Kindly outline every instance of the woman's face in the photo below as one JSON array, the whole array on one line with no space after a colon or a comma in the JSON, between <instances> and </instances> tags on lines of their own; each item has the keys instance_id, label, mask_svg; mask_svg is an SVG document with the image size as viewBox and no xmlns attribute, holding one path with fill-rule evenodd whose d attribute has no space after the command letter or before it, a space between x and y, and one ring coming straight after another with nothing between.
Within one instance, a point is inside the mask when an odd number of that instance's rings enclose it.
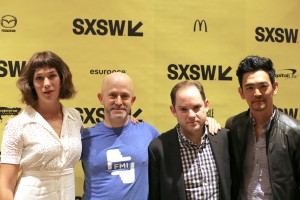
<instances>
[{"instance_id":1,"label":"woman's face","mask_svg":"<svg viewBox=\"0 0 300 200\"><path fill-rule=\"evenodd\" d=\"M36 69L34 73L33 82L34 87L38 97L38 101L49 102L58 101L59 99L60 89L61 83L60 77L56 69L48 66L45 67Z\"/></svg>"}]
</instances>

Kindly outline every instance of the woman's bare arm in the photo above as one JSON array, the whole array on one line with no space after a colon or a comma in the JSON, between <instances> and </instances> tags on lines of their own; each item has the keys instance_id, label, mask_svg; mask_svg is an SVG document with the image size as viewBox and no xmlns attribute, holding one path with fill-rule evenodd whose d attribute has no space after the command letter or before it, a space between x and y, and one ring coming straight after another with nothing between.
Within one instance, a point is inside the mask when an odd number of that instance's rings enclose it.
<instances>
[{"instance_id":1,"label":"woman's bare arm","mask_svg":"<svg viewBox=\"0 0 300 200\"><path fill-rule=\"evenodd\" d=\"M11 164L1 163L0 168L0 199L3 200L13 200L14 196L14 191L16 186L19 169L19 165Z\"/></svg>"}]
</instances>

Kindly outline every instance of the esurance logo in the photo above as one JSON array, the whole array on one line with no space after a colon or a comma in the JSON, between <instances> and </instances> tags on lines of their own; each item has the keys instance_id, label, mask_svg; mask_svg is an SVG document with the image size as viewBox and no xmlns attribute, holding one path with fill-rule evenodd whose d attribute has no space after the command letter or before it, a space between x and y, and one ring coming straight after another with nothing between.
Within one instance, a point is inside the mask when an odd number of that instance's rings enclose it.
<instances>
[{"instance_id":1,"label":"esurance logo","mask_svg":"<svg viewBox=\"0 0 300 200\"><path fill-rule=\"evenodd\" d=\"M114 70L108 69L102 69L104 70L100 69L91 69L90 72L90 74L95 75L99 75L97 74L102 75L104 75L113 73L118 72L126 73L126 70L122 70L116 69L117 70L113 69Z\"/></svg>"},{"instance_id":2,"label":"esurance logo","mask_svg":"<svg viewBox=\"0 0 300 200\"><path fill-rule=\"evenodd\" d=\"M170 80L183 80L181 79L188 80L200 80L198 79L207 80L214 80L231 81L233 77L228 75L231 70L232 70L231 66L225 67L221 65L201 65L193 64L191 65L187 64L170 64L167 69L169 73L167 75Z\"/></svg>"},{"instance_id":3,"label":"esurance logo","mask_svg":"<svg viewBox=\"0 0 300 200\"><path fill-rule=\"evenodd\" d=\"M0 31L5 32L16 32L16 30L12 28L16 27L17 23L17 18L15 16L9 15L5 15L1 17L0 22L2 28L4 28Z\"/></svg>"},{"instance_id":4,"label":"esurance logo","mask_svg":"<svg viewBox=\"0 0 300 200\"><path fill-rule=\"evenodd\" d=\"M298 29L279 28L260 27L257 27L255 30L256 35L255 38L258 42L271 42L284 43L282 42L289 43L298 43L297 39L298 37Z\"/></svg>"},{"instance_id":5,"label":"esurance logo","mask_svg":"<svg viewBox=\"0 0 300 200\"><path fill-rule=\"evenodd\" d=\"M142 26L144 24L140 21L141 22L134 22L130 20L126 21L127 20L116 20L94 19L85 19L77 18L73 20L73 33L77 35L95 35L104 36L108 35L115 36L129 36L142 37L144 33L139 30Z\"/></svg>"},{"instance_id":6,"label":"esurance logo","mask_svg":"<svg viewBox=\"0 0 300 200\"><path fill-rule=\"evenodd\" d=\"M195 19L194 26L194 32L198 31L197 30L201 32L202 31L202 27L203 25L205 29L204 30L206 33L207 31L207 24L205 20L201 20L201 22L198 18L196 21ZM198 30L197 28L198 26Z\"/></svg>"},{"instance_id":7,"label":"esurance logo","mask_svg":"<svg viewBox=\"0 0 300 200\"><path fill-rule=\"evenodd\" d=\"M281 69L283 70L278 70L278 73L276 73L276 78L280 78L291 79L296 78L299 76L295 73L297 73L297 70L295 69Z\"/></svg>"}]
</instances>

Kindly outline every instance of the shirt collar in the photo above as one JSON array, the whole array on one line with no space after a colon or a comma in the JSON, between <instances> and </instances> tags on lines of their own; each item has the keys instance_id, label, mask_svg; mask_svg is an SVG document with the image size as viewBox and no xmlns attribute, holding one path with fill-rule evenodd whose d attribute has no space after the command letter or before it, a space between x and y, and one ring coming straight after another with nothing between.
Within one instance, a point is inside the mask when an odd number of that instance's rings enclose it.
<instances>
[{"instance_id":1,"label":"shirt collar","mask_svg":"<svg viewBox=\"0 0 300 200\"><path fill-rule=\"evenodd\" d=\"M178 132L179 141L181 145L189 148L201 148L201 149L205 148L205 147L207 143L208 136L207 132L207 128L205 125L205 130L203 135L201 139L201 144L199 145L196 144L183 135L180 129L180 127L178 123L176 126L177 134Z\"/></svg>"},{"instance_id":2,"label":"shirt collar","mask_svg":"<svg viewBox=\"0 0 300 200\"><path fill-rule=\"evenodd\" d=\"M28 123L33 122L40 122L42 117L37 111L36 113L36 110L30 106L28 106L24 109L23 113L27 115L24 116L27 116L26 122ZM63 106L62 107L63 117L64 119L69 118L75 121L76 119L70 111Z\"/></svg>"},{"instance_id":3,"label":"shirt collar","mask_svg":"<svg viewBox=\"0 0 300 200\"><path fill-rule=\"evenodd\" d=\"M263 127L264 127L264 130L268 130L270 127L272 119L273 120L276 113L276 109L274 109L272 115L268 121L267 121ZM250 111L250 120L252 125L255 126L256 122L251 113Z\"/></svg>"}]
</instances>

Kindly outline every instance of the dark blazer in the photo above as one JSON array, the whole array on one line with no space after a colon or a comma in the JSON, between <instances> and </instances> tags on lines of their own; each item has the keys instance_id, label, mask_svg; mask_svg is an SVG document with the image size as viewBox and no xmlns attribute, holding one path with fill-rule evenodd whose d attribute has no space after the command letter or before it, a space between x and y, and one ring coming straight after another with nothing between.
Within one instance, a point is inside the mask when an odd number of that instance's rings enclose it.
<instances>
[{"instance_id":1,"label":"dark blazer","mask_svg":"<svg viewBox=\"0 0 300 200\"><path fill-rule=\"evenodd\" d=\"M176 127L162 134L151 142L148 149L149 157L149 200L185 200L186 198L184 179L183 170L181 161L179 143ZM220 186L220 194L222 200L229 200L230 198L231 179L230 168L230 160L228 146L228 129L223 129L218 132L216 136L208 135L209 140L211 144L212 150L216 163L219 174Z\"/></svg>"}]
</instances>

